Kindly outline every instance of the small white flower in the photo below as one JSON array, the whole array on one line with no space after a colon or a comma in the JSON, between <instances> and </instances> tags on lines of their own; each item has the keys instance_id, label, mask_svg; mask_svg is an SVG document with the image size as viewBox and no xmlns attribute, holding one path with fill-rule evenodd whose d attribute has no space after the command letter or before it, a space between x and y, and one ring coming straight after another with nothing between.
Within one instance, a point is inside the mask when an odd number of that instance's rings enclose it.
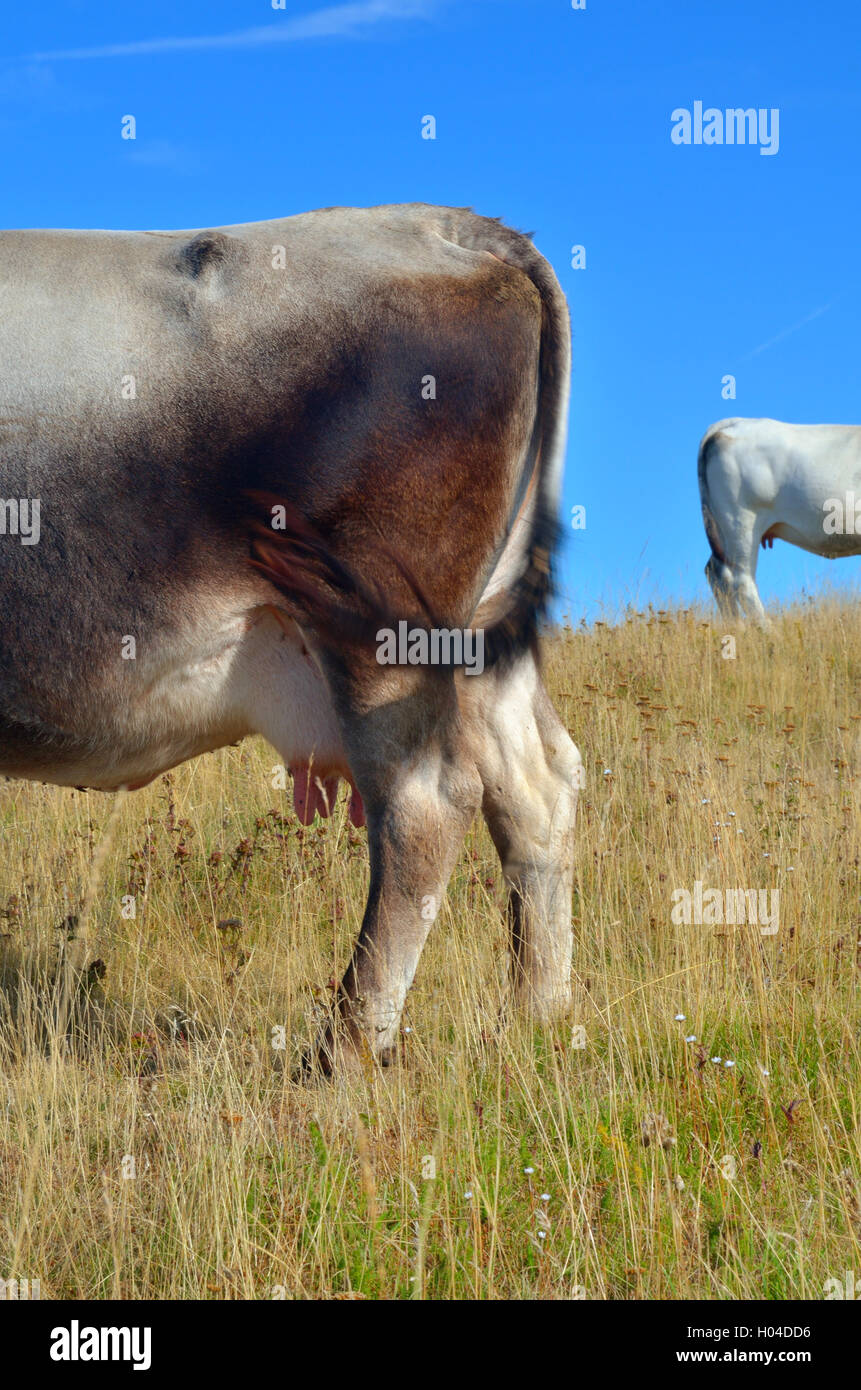
<instances>
[{"instance_id":1,"label":"small white flower","mask_svg":"<svg viewBox=\"0 0 861 1390\"><path fill-rule=\"evenodd\" d=\"M764 1077L768 1077L770 1074L768 1070L764 1068L760 1068L761 1072Z\"/></svg>"},{"instance_id":2,"label":"small white flower","mask_svg":"<svg viewBox=\"0 0 861 1390\"><path fill-rule=\"evenodd\" d=\"M794 872L794 866L788 866L787 868L787 872Z\"/></svg>"},{"instance_id":3,"label":"small white flower","mask_svg":"<svg viewBox=\"0 0 861 1390\"><path fill-rule=\"evenodd\" d=\"M733 1060L727 1059L724 1063L725 1068L732 1068L735 1064Z\"/></svg>"},{"instance_id":4,"label":"small white flower","mask_svg":"<svg viewBox=\"0 0 861 1390\"><path fill-rule=\"evenodd\" d=\"M550 1200L550 1193L541 1193L541 1200L546 1202Z\"/></svg>"},{"instance_id":5,"label":"small white flower","mask_svg":"<svg viewBox=\"0 0 861 1390\"><path fill-rule=\"evenodd\" d=\"M405 1034L408 1034L412 1032L412 1030L410 1026L406 1026L404 1029Z\"/></svg>"},{"instance_id":6,"label":"small white flower","mask_svg":"<svg viewBox=\"0 0 861 1390\"><path fill-rule=\"evenodd\" d=\"M715 1064L720 1064L723 1059L719 1056L715 1056L710 1060Z\"/></svg>"},{"instance_id":7,"label":"small white flower","mask_svg":"<svg viewBox=\"0 0 861 1390\"><path fill-rule=\"evenodd\" d=\"M473 1196L472 1190L466 1190L464 1194L465 1199L470 1200Z\"/></svg>"},{"instance_id":8,"label":"small white flower","mask_svg":"<svg viewBox=\"0 0 861 1390\"><path fill-rule=\"evenodd\" d=\"M735 812L730 812L728 813L730 817L735 818L736 814Z\"/></svg>"},{"instance_id":9,"label":"small white flower","mask_svg":"<svg viewBox=\"0 0 861 1390\"><path fill-rule=\"evenodd\" d=\"M710 804L710 798L703 798L701 802L701 804L705 805L706 804Z\"/></svg>"},{"instance_id":10,"label":"small white flower","mask_svg":"<svg viewBox=\"0 0 861 1390\"><path fill-rule=\"evenodd\" d=\"M537 1233L539 1239L545 1239L546 1235L546 1231L540 1229Z\"/></svg>"},{"instance_id":11,"label":"small white flower","mask_svg":"<svg viewBox=\"0 0 861 1390\"><path fill-rule=\"evenodd\" d=\"M684 1039L688 1043L693 1043L697 1041L696 1036L694 1035L689 1035Z\"/></svg>"},{"instance_id":12,"label":"small white flower","mask_svg":"<svg viewBox=\"0 0 861 1390\"><path fill-rule=\"evenodd\" d=\"M612 769L606 768L605 768L603 773L604 777L612 775Z\"/></svg>"},{"instance_id":13,"label":"small white flower","mask_svg":"<svg viewBox=\"0 0 861 1390\"><path fill-rule=\"evenodd\" d=\"M531 1166L526 1166L523 1170L525 1174L533 1174L535 1169Z\"/></svg>"},{"instance_id":14,"label":"small white flower","mask_svg":"<svg viewBox=\"0 0 861 1390\"><path fill-rule=\"evenodd\" d=\"M675 1021L685 1021L685 1015L680 1013L675 1016Z\"/></svg>"}]
</instances>

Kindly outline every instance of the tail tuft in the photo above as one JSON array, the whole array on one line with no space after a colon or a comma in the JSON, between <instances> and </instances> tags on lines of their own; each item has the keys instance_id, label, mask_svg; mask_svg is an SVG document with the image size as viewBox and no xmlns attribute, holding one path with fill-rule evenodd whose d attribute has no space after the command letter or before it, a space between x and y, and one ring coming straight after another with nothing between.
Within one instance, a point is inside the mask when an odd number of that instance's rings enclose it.
<instances>
[{"instance_id":1,"label":"tail tuft","mask_svg":"<svg viewBox=\"0 0 861 1390\"><path fill-rule=\"evenodd\" d=\"M536 510L524 569L511 588L480 605L473 620L473 626L484 629L485 665L509 664L526 648L534 645L541 621L546 617L551 601L556 592L555 573L555 559L562 541L563 529L555 513L545 506Z\"/></svg>"}]
</instances>

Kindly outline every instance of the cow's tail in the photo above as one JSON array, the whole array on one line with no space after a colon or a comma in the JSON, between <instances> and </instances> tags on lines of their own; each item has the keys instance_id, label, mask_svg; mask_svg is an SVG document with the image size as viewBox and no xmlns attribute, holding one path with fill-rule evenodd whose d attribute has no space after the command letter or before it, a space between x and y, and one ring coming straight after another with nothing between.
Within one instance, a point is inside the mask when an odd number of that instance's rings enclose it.
<instances>
[{"instance_id":1,"label":"cow's tail","mask_svg":"<svg viewBox=\"0 0 861 1390\"><path fill-rule=\"evenodd\" d=\"M705 434L699 446L698 459L698 479L704 527L713 558L721 564L726 564L727 559L720 533L711 505L708 482L708 469L710 461L717 450L722 436L720 426L712 426Z\"/></svg>"},{"instance_id":2,"label":"cow's tail","mask_svg":"<svg viewBox=\"0 0 861 1390\"><path fill-rule=\"evenodd\" d=\"M471 624L484 630L485 664L513 658L534 641L540 619L545 615L554 590L554 561L562 536L559 513L567 429L571 366L571 334L567 302L552 268L526 235L512 231L496 220L470 216L449 229L450 239L467 248L486 251L528 276L539 294L541 309L537 397L531 437L522 466L507 538L486 585Z\"/></svg>"},{"instance_id":3,"label":"cow's tail","mask_svg":"<svg viewBox=\"0 0 861 1390\"><path fill-rule=\"evenodd\" d=\"M532 644L553 592L553 557L562 535L558 512L566 440L571 348L567 302L551 267L527 237L491 219L480 218L466 210L454 210L440 221L439 232L448 240L469 250L484 251L527 275L538 291L541 307L537 397L531 435L515 490L507 540L497 557L469 626L483 631L484 667L512 658ZM281 592L287 612L316 629L329 644L376 644L378 631L408 617L412 629L444 626L405 561L380 539L378 546L415 596L414 615L395 611L380 587L370 584L342 563L300 513L276 498L257 494L254 502L268 510L279 506L279 529L252 521L254 563Z\"/></svg>"}]
</instances>

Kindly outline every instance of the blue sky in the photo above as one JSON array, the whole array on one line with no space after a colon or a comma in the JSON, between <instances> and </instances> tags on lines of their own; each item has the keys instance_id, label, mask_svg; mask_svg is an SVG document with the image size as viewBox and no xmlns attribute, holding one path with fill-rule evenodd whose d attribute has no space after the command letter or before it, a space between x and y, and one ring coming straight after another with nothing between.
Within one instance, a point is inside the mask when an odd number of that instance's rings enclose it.
<instances>
[{"instance_id":1,"label":"blue sky","mask_svg":"<svg viewBox=\"0 0 861 1390\"><path fill-rule=\"evenodd\" d=\"M726 415L765 415L805 422L861 422L859 217L861 6L848 0L589 0L580 12L567 0L290 0L279 11L267 0L210 0L205 6L161 0L124 7L98 0L46 0L38 6L6 8L0 65L0 223L5 226L199 227L288 215L318 206L416 200L473 207L529 231L556 268L571 305L574 329L574 380L565 508L585 504L587 528L571 533L562 561L563 602L575 621L625 602L707 600L696 472L697 441L709 423ZM671 112L700 100L707 106L779 109L779 151L765 156L754 146L677 146L671 139ZM861 578L861 559L831 564L779 543L761 558L758 578L764 601ZM437 140L420 139L420 119L431 113L437 120ZM120 139L121 117L136 116L137 140ZM586 247L586 269L570 267L574 244ZM720 396L726 374L737 379L736 401Z\"/></svg>"}]
</instances>

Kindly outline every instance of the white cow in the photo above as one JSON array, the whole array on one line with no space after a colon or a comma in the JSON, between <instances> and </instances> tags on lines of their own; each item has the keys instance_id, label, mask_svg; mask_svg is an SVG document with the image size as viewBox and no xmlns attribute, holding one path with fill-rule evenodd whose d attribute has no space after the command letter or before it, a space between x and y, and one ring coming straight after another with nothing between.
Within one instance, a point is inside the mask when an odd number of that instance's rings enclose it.
<instances>
[{"instance_id":1,"label":"white cow","mask_svg":"<svg viewBox=\"0 0 861 1390\"><path fill-rule=\"evenodd\" d=\"M775 537L830 559L861 553L861 427L836 425L795 425L768 419L737 419L725 419L711 426L701 441L698 458L698 476L704 524L712 554L704 570L721 611L732 616L752 616L764 621L765 613L755 582L759 546L772 547Z\"/></svg>"}]
</instances>

